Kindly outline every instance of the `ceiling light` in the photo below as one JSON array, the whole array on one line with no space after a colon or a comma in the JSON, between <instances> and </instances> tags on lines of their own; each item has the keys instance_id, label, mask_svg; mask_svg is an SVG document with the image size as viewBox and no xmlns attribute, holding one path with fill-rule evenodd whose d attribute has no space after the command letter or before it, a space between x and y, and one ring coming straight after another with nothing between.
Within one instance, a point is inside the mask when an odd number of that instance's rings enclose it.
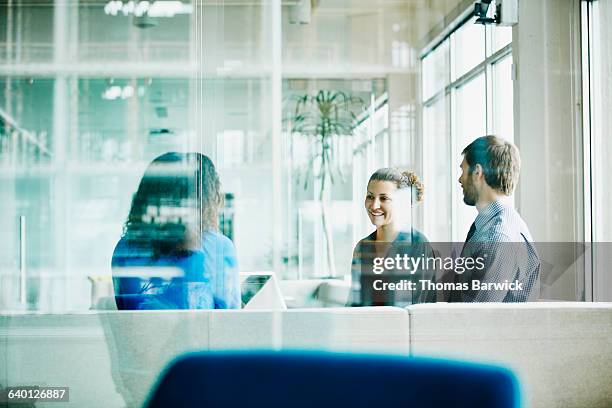
<instances>
[{"instance_id":1,"label":"ceiling light","mask_svg":"<svg viewBox=\"0 0 612 408\"><path fill-rule=\"evenodd\" d=\"M120 0L110 0L104 7L105 14L109 15L116 16L120 13L126 16L133 15L136 17L142 17L147 16L155 18L158 17L173 17L179 14L191 14L193 10L193 6L190 4L185 4L180 1L170 0L161 0L151 3L147 0L136 2L131 0L124 3Z\"/></svg>"},{"instance_id":2,"label":"ceiling light","mask_svg":"<svg viewBox=\"0 0 612 408\"><path fill-rule=\"evenodd\" d=\"M148 15L151 17L172 17L178 14L191 14L193 9L192 5L184 4L179 1L155 1L148 10Z\"/></svg>"},{"instance_id":3,"label":"ceiling light","mask_svg":"<svg viewBox=\"0 0 612 408\"><path fill-rule=\"evenodd\" d=\"M116 99L121 96L122 88L119 86L114 85L109 87L102 93L102 98L108 100L112 100Z\"/></svg>"},{"instance_id":4,"label":"ceiling light","mask_svg":"<svg viewBox=\"0 0 612 408\"><path fill-rule=\"evenodd\" d=\"M102 98L106 100L115 100L119 98L123 99L127 99L134 96L134 87L130 85L127 85L123 87L117 85L113 85L108 87L102 94Z\"/></svg>"}]
</instances>

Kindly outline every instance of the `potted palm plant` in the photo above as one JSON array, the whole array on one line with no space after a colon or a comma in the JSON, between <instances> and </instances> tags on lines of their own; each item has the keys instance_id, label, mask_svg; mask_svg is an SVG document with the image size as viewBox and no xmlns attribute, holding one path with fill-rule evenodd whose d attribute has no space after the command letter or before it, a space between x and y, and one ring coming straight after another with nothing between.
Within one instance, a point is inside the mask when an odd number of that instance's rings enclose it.
<instances>
[{"instance_id":1,"label":"potted palm plant","mask_svg":"<svg viewBox=\"0 0 612 408\"><path fill-rule=\"evenodd\" d=\"M317 199L320 206L321 221L325 243L327 264L330 276L336 276L335 269L333 236L328 211L329 197L328 190L334 183L337 177L343 177L340 167L336 160L334 138L345 137L352 137L357 123L357 114L364 110L364 104L362 99L341 91L325 90L320 90L314 93L307 93L296 97L294 101L295 106L291 118L291 124L290 128L292 135L298 135L308 138L311 145L310 154L303 172L305 190L310 179L319 180Z\"/></svg>"}]
</instances>

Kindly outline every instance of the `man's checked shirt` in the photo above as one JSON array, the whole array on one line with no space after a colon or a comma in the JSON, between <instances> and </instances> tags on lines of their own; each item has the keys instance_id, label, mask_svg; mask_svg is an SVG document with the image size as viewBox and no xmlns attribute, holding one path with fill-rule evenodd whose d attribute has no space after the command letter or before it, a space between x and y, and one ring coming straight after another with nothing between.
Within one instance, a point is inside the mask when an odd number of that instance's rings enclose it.
<instances>
[{"instance_id":1,"label":"man's checked shirt","mask_svg":"<svg viewBox=\"0 0 612 408\"><path fill-rule=\"evenodd\" d=\"M539 282L540 260L529 231L525 223L517 212L511 207L495 201L480 211L473 224L460 256L476 258L483 255L485 267L480 271L475 269L467 270L462 274L456 274L454 282L466 285L469 290L453 291L450 302L522 302L535 299L539 296ZM522 290L487 289L483 290L474 290L472 284L473 279L485 283L503 283L504 281L521 283Z\"/></svg>"}]
</instances>

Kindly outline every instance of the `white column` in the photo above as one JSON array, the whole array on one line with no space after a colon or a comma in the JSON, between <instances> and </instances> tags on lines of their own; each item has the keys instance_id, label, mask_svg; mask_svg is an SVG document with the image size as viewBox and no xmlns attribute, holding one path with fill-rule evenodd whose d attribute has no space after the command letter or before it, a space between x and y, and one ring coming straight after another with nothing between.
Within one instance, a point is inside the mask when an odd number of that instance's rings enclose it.
<instances>
[{"instance_id":1,"label":"white column","mask_svg":"<svg viewBox=\"0 0 612 408\"><path fill-rule=\"evenodd\" d=\"M516 196L519 211L525 220L535 240L542 242L578 242L584 240L584 223L582 147L582 123L580 77L580 2L575 0L541 0L520 2L519 23L513 28L513 54L517 75L514 87L515 141L522 155L522 168ZM547 295L554 298L569 299L582 297L582 272L567 270L553 285Z\"/></svg>"},{"instance_id":2,"label":"white column","mask_svg":"<svg viewBox=\"0 0 612 408\"><path fill-rule=\"evenodd\" d=\"M273 233L272 241L273 249L272 253L273 259L273 269L276 274L281 270L281 251L283 247L282 236L282 205L283 201L282 188L282 172L283 168L282 151L282 69L281 39L282 40L281 7L281 0L272 0L270 4L272 19L271 36L272 58L271 86L272 96L271 120L272 142L272 171L273 193Z\"/></svg>"},{"instance_id":3,"label":"white column","mask_svg":"<svg viewBox=\"0 0 612 408\"><path fill-rule=\"evenodd\" d=\"M69 243L68 233L70 220L67 200L70 177L67 170L66 144L69 128L68 124L69 90L67 77L63 74L58 74L55 78L53 100L53 107L52 142L53 148L52 167L56 170L52 185L54 224L54 241L48 245L54 245L55 264L46 266L53 277L47 280L49 285L42 284L40 296L42 300L41 307L56 310L67 309L70 305L71 297L66 295L73 293L77 286L68 269ZM58 66L66 63L69 23L69 3L65 0L55 0L53 25L54 29L54 64Z\"/></svg>"}]
</instances>

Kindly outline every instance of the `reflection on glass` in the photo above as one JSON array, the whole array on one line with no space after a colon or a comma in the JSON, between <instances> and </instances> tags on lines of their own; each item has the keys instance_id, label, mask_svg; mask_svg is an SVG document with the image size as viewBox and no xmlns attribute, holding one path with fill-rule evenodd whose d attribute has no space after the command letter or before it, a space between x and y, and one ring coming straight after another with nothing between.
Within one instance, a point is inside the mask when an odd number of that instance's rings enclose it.
<instances>
[{"instance_id":1,"label":"reflection on glass","mask_svg":"<svg viewBox=\"0 0 612 408\"><path fill-rule=\"evenodd\" d=\"M0 81L0 133L0 220L3 229L0 244L0 309L27 308L29 304L38 303L40 290L49 290L61 285L49 279L49 273L57 259L57 249L53 238L57 223L55 216L57 205L58 173L52 165L54 161L55 143L51 121L54 107L53 92L55 81L47 78L4 77ZM26 282L22 282L20 271L23 266L28 266ZM25 284L25 299L21 299L21 287ZM23 242L28 244L22 248Z\"/></svg>"},{"instance_id":2,"label":"reflection on glass","mask_svg":"<svg viewBox=\"0 0 612 408\"><path fill-rule=\"evenodd\" d=\"M0 164L8 166L15 166L38 165L50 162L53 155L53 130L50 125L54 106L53 100L54 80L47 78L17 77L0 78L0 103Z\"/></svg>"},{"instance_id":3,"label":"reflection on glass","mask_svg":"<svg viewBox=\"0 0 612 408\"><path fill-rule=\"evenodd\" d=\"M356 227L354 207L356 202L361 202L363 198L354 186L358 177L367 177L370 169L359 167L365 161L382 162L389 154L389 135L388 100L385 80L308 80L292 79L285 82L285 98L284 115L287 133L285 137L288 172L285 185L287 195L286 208L286 226L284 233L286 245L284 258L285 278L344 277L350 273L350 262ZM326 132L325 142L320 144L322 129ZM333 248L333 257L328 258L330 242ZM323 162L321 153L324 149L328 153ZM322 103L316 102L319 95ZM303 100L310 101L304 106Z\"/></svg>"},{"instance_id":4,"label":"reflection on glass","mask_svg":"<svg viewBox=\"0 0 612 408\"><path fill-rule=\"evenodd\" d=\"M70 151L74 155L73 160L85 165L116 163L121 164L140 162L169 150L186 149L192 134L189 124L189 89L190 81L186 79L158 78L129 78L86 79L78 79L77 93L73 96L79 99L78 112L78 137L70 139Z\"/></svg>"},{"instance_id":5,"label":"reflection on glass","mask_svg":"<svg viewBox=\"0 0 612 408\"><path fill-rule=\"evenodd\" d=\"M222 201L219 178L213 165L209 158L198 153L167 153L157 158L149 165L134 196L122 237L115 249L112 260L115 295L118 309L189 309L240 308L240 297L237 263L233 244L228 238L218 232L218 222Z\"/></svg>"},{"instance_id":6,"label":"reflection on glass","mask_svg":"<svg viewBox=\"0 0 612 408\"><path fill-rule=\"evenodd\" d=\"M116 0L106 0L101 2L87 1L79 3L77 19L74 24L78 29L78 44L77 53L74 57L77 62L96 62L107 63L112 61L119 62L156 61L163 62L190 61L190 49L189 44L193 7L189 1L180 2L176 1L135 2Z\"/></svg>"},{"instance_id":7,"label":"reflection on glass","mask_svg":"<svg viewBox=\"0 0 612 408\"><path fill-rule=\"evenodd\" d=\"M0 56L0 63L15 64L49 62L54 58L53 44L55 36L54 29L54 3L50 1L45 1L12 3L4 1L0 9Z\"/></svg>"}]
</instances>

